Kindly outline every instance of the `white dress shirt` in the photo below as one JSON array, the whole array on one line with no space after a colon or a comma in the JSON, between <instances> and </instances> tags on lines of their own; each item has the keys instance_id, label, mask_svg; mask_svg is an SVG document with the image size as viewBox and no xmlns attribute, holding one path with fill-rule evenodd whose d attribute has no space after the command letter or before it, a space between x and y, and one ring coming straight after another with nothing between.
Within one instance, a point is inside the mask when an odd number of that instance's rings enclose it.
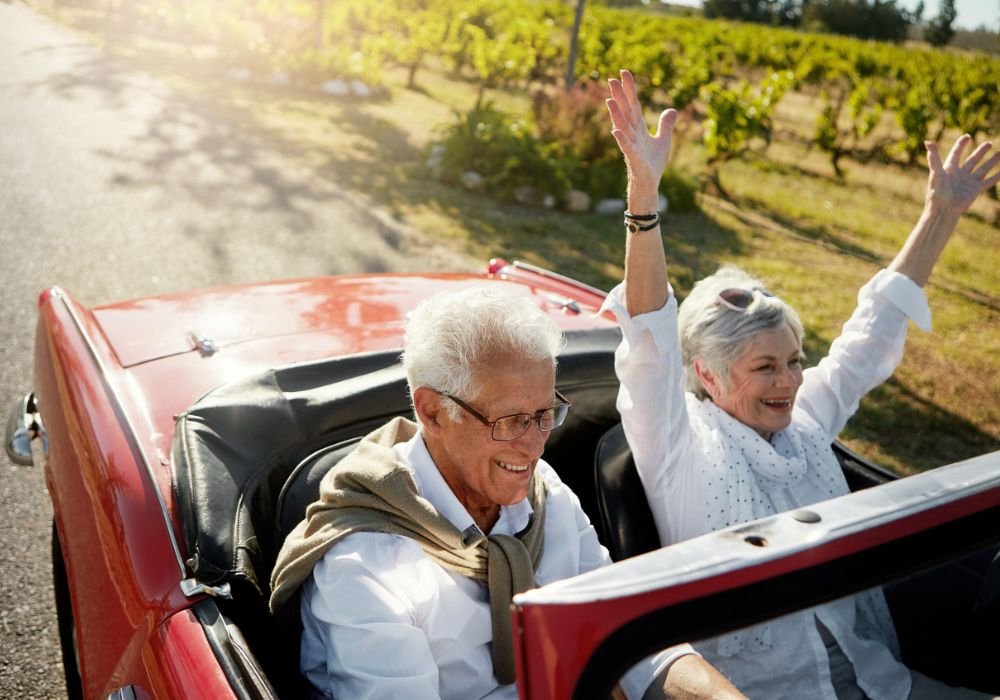
<instances>
[{"instance_id":1,"label":"white dress shirt","mask_svg":"<svg viewBox=\"0 0 1000 700\"><path fill-rule=\"evenodd\" d=\"M302 588L302 616L301 669L313 686L314 696L362 700L370 698L452 698L459 700L478 698L517 699L516 685L497 685L491 659L492 624L486 583L454 573L429 559L414 540L389 533L353 533L330 548ZM573 492L564 485L551 467L540 460L536 468L548 486L543 553L534 576L538 586L592 570L611 562ZM418 491L461 531L478 538L480 531L437 470L420 434L395 448L399 460L411 468ZM652 657L634 667L621 682L629 697L640 697L655 675L681 656L694 651L683 644ZM515 535L526 527L533 511L527 499L503 508L491 534Z\"/></svg>"},{"instance_id":2,"label":"white dress shirt","mask_svg":"<svg viewBox=\"0 0 1000 700\"><path fill-rule=\"evenodd\" d=\"M905 276L882 269L859 293L858 306L828 354L816 367L805 370L789 427L774 434L770 442L711 403L685 391L683 365L677 327L677 303L671 288L667 303L659 310L630 317L624 304L624 284L614 288L604 306L617 315L624 338L616 354L616 370L622 383L617 405L662 542L668 544L849 492L831 445L866 393L889 377L902 357L908 318L928 330L931 316L922 289ZM859 685L872 700L897 700L908 696L911 674L898 660L898 643L881 588L873 590L694 645L697 650L750 698L835 698L826 650L815 622L821 620L854 666Z\"/></svg>"}]
</instances>

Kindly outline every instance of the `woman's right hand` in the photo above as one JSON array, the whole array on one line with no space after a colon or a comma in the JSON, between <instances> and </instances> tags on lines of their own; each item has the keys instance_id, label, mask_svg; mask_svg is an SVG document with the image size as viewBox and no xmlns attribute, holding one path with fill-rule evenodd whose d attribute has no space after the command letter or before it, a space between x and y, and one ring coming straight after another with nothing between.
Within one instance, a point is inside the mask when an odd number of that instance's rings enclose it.
<instances>
[{"instance_id":1,"label":"woman's right hand","mask_svg":"<svg viewBox=\"0 0 1000 700\"><path fill-rule=\"evenodd\" d=\"M609 84L612 97L606 100L612 123L612 133L624 156L629 176L629 193L639 195L645 199L651 194L655 197L662 175L669 160L674 126L678 116L675 109L667 109L661 113L655 135L650 133L644 118L642 108L637 95L633 76L628 70L621 70L621 79L610 79ZM630 201L630 207L636 206Z\"/></svg>"},{"instance_id":2,"label":"woman's right hand","mask_svg":"<svg viewBox=\"0 0 1000 700\"><path fill-rule=\"evenodd\" d=\"M650 134L636 91L633 76L628 70L621 70L621 79L609 79L611 98L606 101L612 123L612 133L623 153L628 171L628 209L632 214L649 215L659 211L659 183L669 159L674 126L677 119L677 112L671 108L662 112L655 134ZM625 277L625 300L628 313L633 316L661 308L667 300L669 291L661 230L657 219L653 224L626 236Z\"/></svg>"}]
</instances>

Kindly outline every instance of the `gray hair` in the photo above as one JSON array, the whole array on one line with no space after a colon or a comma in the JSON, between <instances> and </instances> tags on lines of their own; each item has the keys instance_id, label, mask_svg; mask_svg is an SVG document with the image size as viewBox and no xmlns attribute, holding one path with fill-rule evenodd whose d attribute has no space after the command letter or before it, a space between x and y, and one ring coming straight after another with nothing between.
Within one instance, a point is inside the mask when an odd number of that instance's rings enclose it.
<instances>
[{"instance_id":1,"label":"gray hair","mask_svg":"<svg viewBox=\"0 0 1000 700\"><path fill-rule=\"evenodd\" d=\"M478 393L476 387L477 373L488 368L489 363L505 355L516 355L533 360L550 360L555 369L557 355L564 342L561 330L529 297L499 287L476 287L457 292L439 294L422 301L411 313L406 327L405 348L401 358L406 371L411 397L416 388L423 386L467 400L473 400ZM450 417L457 420L461 411L453 402L444 402Z\"/></svg>"},{"instance_id":2,"label":"gray hair","mask_svg":"<svg viewBox=\"0 0 1000 700\"><path fill-rule=\"evenodd\" d=\"M800 347L802 343L803 329L800 319L792 307L778 297L755 293L751 304L744 312L737 312L716 303L719 293L726 288L740 288L750 290L764 287L763 283L735 265L724 265L718 271L695 284L689 295L680 306L678 320L685 374L685 388L701 399L709 398L707 392L694 371L694 360L699 357L704 364L723 384L728 385L732 366L745 350L748 343L761 332L778 329L786 325L791 329Z\"/></svg>"}]
</instances>

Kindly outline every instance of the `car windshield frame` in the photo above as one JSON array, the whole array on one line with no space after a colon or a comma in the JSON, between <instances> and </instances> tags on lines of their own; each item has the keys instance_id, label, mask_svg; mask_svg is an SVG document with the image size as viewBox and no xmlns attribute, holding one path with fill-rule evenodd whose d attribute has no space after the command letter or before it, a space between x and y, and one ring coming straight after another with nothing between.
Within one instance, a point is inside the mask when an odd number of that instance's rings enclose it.
<instances>
[{"instance_id":1,"label":"car windshield frame","mask_svg":"<svg viewBox=\"0 0 1000 700\"><path fill-rule=\"evenodd\" d=\"M1000 543L1000 451L712 533L521 594L513 602L520 697L605 697L628 668L651 653L674 644L714 636L897 580Z\"/></svg>"}]
</instances>

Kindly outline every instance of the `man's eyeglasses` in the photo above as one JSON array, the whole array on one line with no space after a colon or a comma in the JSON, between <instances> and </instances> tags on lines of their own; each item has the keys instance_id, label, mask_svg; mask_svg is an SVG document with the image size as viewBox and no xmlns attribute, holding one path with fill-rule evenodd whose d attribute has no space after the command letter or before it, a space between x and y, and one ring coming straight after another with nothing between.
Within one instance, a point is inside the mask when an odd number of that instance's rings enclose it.
<instances>
[{"instance_id":1,"label":"man's eyeglasses","mask_svg":"<svg viewBox=\"0 0 1000 700\"><path fill-rule=\"evenodd\" d=\"M556 390L555 394L560 403L553 407L541 410L533 414L523 413L504 416L491 421L463 401L447 393L435 390L441 395L449 399L476 418L484 425L490 427L492 431L492 439L499 441L511 441L523 436L528 430L533 422L537 422L539 430L543 432L549 432L560 426L565 420L571 405L569 401Z\"/></svg>"},{"instance_id":2,"label":"man's eyeglasses","mask_svg":"<svg viewBox=\"0 0 1000 700\"><path fill-rule=\"evenodd\" d=\"M724 306L729 309L740 312L745 311L752 304L754 296L754 292L758 292L765 297L774 297L775 295L763 288L759 287L755 287L749 290L741 288L727 288L722 290L719 294L716 300L716 304Z\"/></svg>"}]
</instances>

